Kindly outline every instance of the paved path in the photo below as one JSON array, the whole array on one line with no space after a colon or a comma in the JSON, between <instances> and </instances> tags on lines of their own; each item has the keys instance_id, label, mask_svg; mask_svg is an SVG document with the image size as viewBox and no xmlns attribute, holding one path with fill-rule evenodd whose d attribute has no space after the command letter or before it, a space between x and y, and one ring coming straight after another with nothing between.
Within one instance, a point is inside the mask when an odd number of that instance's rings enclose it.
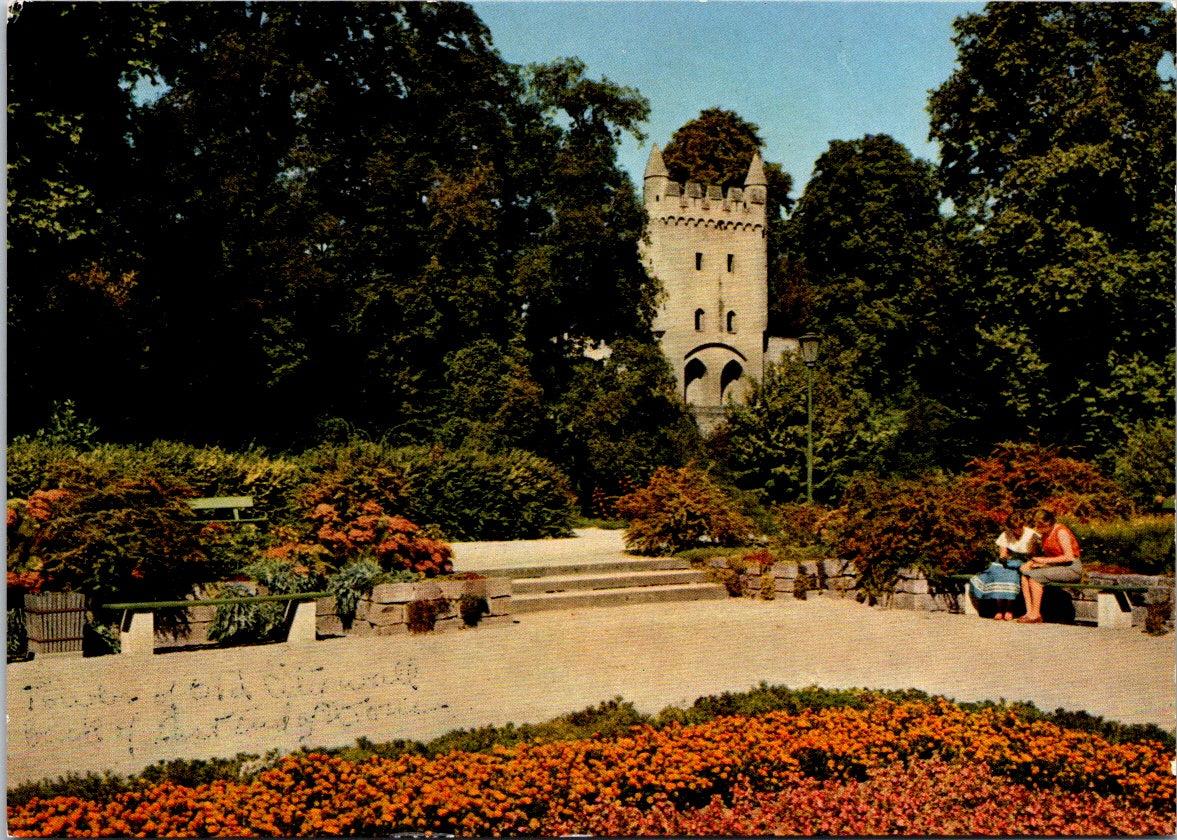
<instances>
[{"instance_id":1,"label":"paved path","mask_svg":"<svg viewBox=\"0 0 1177 840\"><path fill-rule=\"evenodd\" d=\"M571 565L581 563L633 559L624 550L623 532L619 530L593 529L576 529L575 537L524 541L474 542L453 544L455 572L480 571L519 567Z\"/></svg>"},{"instance_id":2,"label":"paved path","mask_svg":"<svg viewBox=\"0 0 1177 840\"><path fill-rule=\"evenodd\" d=\"M872 608L848 600L784 597L772 602L747 599L627 606L521 614L513 622L424 636L340 638L300 646L272 645L162 655L19 663L7 666L8 783L73 771L135 771L162 758L230 756L236 753L352 744L357 737L430 739L452 729L492 724L538 722L621 695L646 713L712 693L747 690L760 682L795 687L918 689L960 700L1029 700L1043 710L1074 709L1128 723L1154 723L1173 730L1177 716L1173 637L1079 626L1023 625L948 614ZM458 570L480 563L551 562L558 540L505 550L471 543L458 547ZM619 534L563 544L572 562L615 551Z\"/></svg>"}]
</instances>

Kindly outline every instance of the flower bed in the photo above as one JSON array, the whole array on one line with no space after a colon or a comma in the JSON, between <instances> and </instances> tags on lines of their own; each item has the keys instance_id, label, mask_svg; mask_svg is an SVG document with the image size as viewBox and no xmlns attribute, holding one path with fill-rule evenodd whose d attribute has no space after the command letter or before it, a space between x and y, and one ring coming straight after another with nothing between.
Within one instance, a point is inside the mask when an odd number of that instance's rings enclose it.
<instances>
[{"instance_id":1,"label":"flower bed","mask_svg":"<svg viewBox=\"0 0 1177 840\"><path fill-rule=\"evenodd\" d=\"M9 830L17 836L301 836L433 831L460 835L661 834L871 833L992 834L1171 834L1174 830L1172 754L1155 740L1116 743L998 706L969 711L942 699L907 702L880 699L862 708L839 708L720 717L697 725L634 726L623 736L497 746L485 754L457 751L431 758L414 754L352 762L318 753L290 755L249 782L218 781L189 787L164 782L98 802L69 797L37 799L9 808Z\"/></svg>"}]
</instances>

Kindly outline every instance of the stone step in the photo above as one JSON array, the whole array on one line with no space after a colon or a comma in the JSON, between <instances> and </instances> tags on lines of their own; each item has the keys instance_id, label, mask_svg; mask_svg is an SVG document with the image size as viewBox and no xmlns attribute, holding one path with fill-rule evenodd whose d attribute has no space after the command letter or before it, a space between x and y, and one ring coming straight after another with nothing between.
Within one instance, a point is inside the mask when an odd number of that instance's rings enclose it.
<instances>
[{"instance_id":1,"label":"stone step","mask_svg":"<svg viewBox=\"0 0 1177 840\"><path fill-rule=\"evenodd\" d=\"M511 599L511 613L521 613L548 610L562 610L632 604L726 599L730 597L722 586L708 583L660 585L620 588L513 595Z\"/></svg>"},{"instance_id":2,"label":"stone step","mask_svg":"<svg viewBox=\"0 0 1177 840\"><path fill-rule=\"evenodd\" d=\"M512 597L524 594L613 589L650 586L698 583L706 581L706 573L698 570L685 569L619 570L604 574L566 574L512 579Z\"/></svg>"},{"instance_id":3,"label":"stone step","mask_svg":"<svg viewBox=\"0 0 1177 840\"><path fill-rule=\"evenodd\" d=\"M638 558L619 558L615 560L559 563L546 563L498 568L478 568L476 564L461 567L460 571L473 571L486 577L521 579L554 576L568 576L590 574L608 575L647 571L681 570L690 568L690 564L686 561L674 558Z\"/></svg>"}]
</instances>

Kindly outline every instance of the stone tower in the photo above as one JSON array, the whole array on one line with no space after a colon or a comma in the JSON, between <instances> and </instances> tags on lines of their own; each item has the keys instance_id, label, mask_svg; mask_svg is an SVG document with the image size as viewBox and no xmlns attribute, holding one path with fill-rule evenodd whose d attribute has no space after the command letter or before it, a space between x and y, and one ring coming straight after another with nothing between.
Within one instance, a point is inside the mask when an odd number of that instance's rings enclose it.
<instances>
[{"instance_id":1,"label":"stone tower","mask_svg":"<svg viewBox=\"0 0 1177 840\"><path fill-rule=\"evenodd\" d=\"M768 338L766 179L760 154L753 154L743 188L730 187L725 194L722 187L691 182L680 184L671 180L658 145L653 146L644 176L644 205L649 216L648 241L642 252L648 269L661 283L665 297L655 317L654 329L677 378L680 393L693 410L701 428L709 432L721 416L725 402L742 399L748 376L762 377Z\"/></svg>"}]
</instances>

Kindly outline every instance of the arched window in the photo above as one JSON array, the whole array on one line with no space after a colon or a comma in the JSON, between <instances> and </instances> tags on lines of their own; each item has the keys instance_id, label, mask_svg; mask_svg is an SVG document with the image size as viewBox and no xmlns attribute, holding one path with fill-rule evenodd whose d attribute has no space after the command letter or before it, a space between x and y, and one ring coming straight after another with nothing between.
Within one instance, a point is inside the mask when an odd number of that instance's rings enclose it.
<instances>
[{"instance_id":1,"label":"arched window","mask_svg":"<svg viewBox=\"0 0 1177 840\"><path fill-rule=\"evenodd\" d=\"M700 308L695 310L694 319L694 329L697 331L702 331L703 327L704 310Z\"/></svg>"},{"instance_id":2,"label":"arched window","mask_svg":"<svg viewBox=\"0 0 1177 840\"><path fill-rule=\"evenodd\" d=\"M728 333L736 333L736 313L733 311L728 311L726 318L726 328Z\"/></svg>"},{"instance_id":3,"label":"arched window","mask_svg":"<svg viewBox=\"0 0 1177 840\"><path fill-rule=\"evenodd\" d=\"M695 252L695 270L698 271L702 270L703 258L702 252Z\"/></svg>"}]
</instances>

